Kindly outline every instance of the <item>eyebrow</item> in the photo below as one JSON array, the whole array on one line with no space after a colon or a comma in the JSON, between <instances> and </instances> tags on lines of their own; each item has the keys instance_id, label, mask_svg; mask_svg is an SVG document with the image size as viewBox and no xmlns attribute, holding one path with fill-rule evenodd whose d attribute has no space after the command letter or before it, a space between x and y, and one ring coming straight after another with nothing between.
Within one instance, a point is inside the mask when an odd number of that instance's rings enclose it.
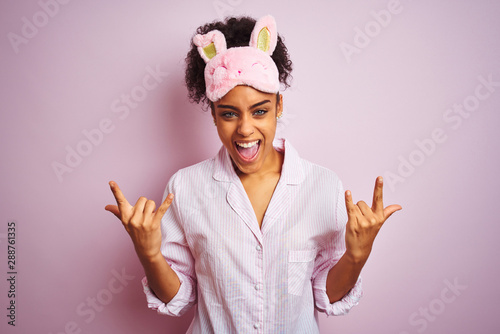
<instances>
[{"instance_id":1,"label":"eyebrow","mask_svg":"<svg viewBox=\"0 0 500 334\"><path fill-rule=\"evenodd\" d=\"M251 109L252 109L267 103L269 103L272 101L268 100L263 100L263 101L256 103L248 108ZM237 111L239 109L231 105L224 105L220 104L216 106L218 107L216 108L222 108L231 109Z\"/></svg>"}]
</instances>

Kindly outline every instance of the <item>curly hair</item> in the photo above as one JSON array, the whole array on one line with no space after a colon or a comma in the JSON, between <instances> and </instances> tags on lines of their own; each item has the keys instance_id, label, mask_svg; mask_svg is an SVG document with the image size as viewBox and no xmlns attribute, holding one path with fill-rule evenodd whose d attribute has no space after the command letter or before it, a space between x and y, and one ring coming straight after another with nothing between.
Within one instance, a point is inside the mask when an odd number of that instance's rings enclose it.
<instances>
[{"instance_id":1,"label":"curly hair","mask_svg":"<svg viewBox=\"0 0 500 334\"><path fill-rule=\"evenodd\" d=\"M256 20L250 17L229 17L222 21L215 21L198 27L195 34L205 34L213 30L218 30L224 34L228 48L233 47L248 46L251 33L255 25ZM207 106L210 102L206 96L206 89L204 76L205 62L200 56L196 47L191 38L191 48L186 57L185 83L188 89L188 96L191 102L201 103ZM285 88L290 87L292 64L289 54L282 37L278 34L277 45L271 57L276 64L279 74L279 79Z\"/></svg>"}]
</instances>

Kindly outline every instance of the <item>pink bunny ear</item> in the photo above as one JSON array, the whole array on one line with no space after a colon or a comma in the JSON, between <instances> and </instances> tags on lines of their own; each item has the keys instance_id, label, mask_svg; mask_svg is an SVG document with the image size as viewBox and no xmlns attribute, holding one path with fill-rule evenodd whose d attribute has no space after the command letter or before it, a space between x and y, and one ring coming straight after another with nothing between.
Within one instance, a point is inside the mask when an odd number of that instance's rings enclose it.
<instances>
[{"instance_id":1,"label":"pink bunny ear","mask_svg":"<svg viewBox=\"0 0 500 334\"><path fill-rule=\"evenodd\" d=\"M249 46L259 49L265 52L270 56L271 56L275 49L277 44L277 33L276 22L273 16L268 15L259 19L256 23L251 35Z\"/></svg>"},{"instance_id":2,"label":"pink bunny ear","mask_svg":"<svg viewBox=\"0 0 500 334\"><path fill-rule=\"evenodd\" d=\"M216 30L213 30L204 35L198 34L193 37L193 43L199 48L197 48L200 55L204 60L206 64L216 55L226 51L227 49L226 40L224 35L220 31Z\"/></svg>"}]
</instances>

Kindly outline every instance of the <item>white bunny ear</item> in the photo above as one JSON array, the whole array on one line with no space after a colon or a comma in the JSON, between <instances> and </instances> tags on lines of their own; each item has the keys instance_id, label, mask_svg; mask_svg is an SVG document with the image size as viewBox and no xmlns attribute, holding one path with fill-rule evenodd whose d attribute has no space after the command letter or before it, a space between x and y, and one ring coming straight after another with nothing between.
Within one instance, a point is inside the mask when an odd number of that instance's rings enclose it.
<instances>
[{"instance_id":1,"label":"white bunny ear","mask_svg":"<svg viewBox=\"0 0 500 334\"><path fill-rule=\"evenodd\" d=\"M216 30L213 30L204 35L198 34L193 37L193 42L197 47L199 53L206 63L215 56L227 50L226 40L224 35L220 31Z\"/></svg>"},{"instance_id":2,"label":"white bunny ear","mask_svg":"<svg viewBox=\"0 0 500 334\"><path fill-rule=\"evenodd\" d=\"M273 16L268 15L259 19L256 23L251 35L249 46L253 47L265 52L271 56L275 49L277 44L277 33L276 22Z\"/></svg>"}]
</instances>

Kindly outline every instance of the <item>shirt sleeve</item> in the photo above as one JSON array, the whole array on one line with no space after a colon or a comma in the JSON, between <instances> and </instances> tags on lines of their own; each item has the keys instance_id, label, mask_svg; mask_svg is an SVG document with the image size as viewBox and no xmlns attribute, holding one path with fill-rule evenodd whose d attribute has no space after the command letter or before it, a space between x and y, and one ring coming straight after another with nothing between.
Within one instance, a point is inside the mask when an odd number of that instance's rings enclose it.
<instances>
[{"instance_id":1,"label":"shirt sleeve","mask_svg":"<svg viewBox=\"0 0 500 334\"><path fill-rule=\"evenodd\" d=\"M142 280L143 289L147 299L148 307L162 314L173 316L181 316L191 308L196 302L197 292L196 279L194 269L194 260L187 244L185 234L181 222L181 218L179 209L180 193L182 191L176 184L176 174L172 178L167 186L163 199L164 200L169 193L174 193L174 200L162 219L161 225L162 239L161 252L164 257L170 266L176 273L181 283L179 290L169 303L162 302L154 293L150 288L146 276Z\"/></svg>"},{"instance_id":2,"label":"shirt sleeve","mask_svg":"<svg viewBox=\"0 0 500 334\"><path fill-rule=\"evenodd\" d=\"M337 183L337 198L335 212L335 228L332 234L325 236L331 239L325 244L329 245L320 251L315 262L315 266L313 274L313 289L316 307L320 311L326 313L328 316L333 315L343 315L348 313L352 307L356 306L362 296L362 279L359 277L353 288L340 300L330 304L326 289L326 282L329 270L337 263L345 252L345 228L347 221L347 214L345 204L343 186L339 180Z\"/></svg>"}]
</instances>

